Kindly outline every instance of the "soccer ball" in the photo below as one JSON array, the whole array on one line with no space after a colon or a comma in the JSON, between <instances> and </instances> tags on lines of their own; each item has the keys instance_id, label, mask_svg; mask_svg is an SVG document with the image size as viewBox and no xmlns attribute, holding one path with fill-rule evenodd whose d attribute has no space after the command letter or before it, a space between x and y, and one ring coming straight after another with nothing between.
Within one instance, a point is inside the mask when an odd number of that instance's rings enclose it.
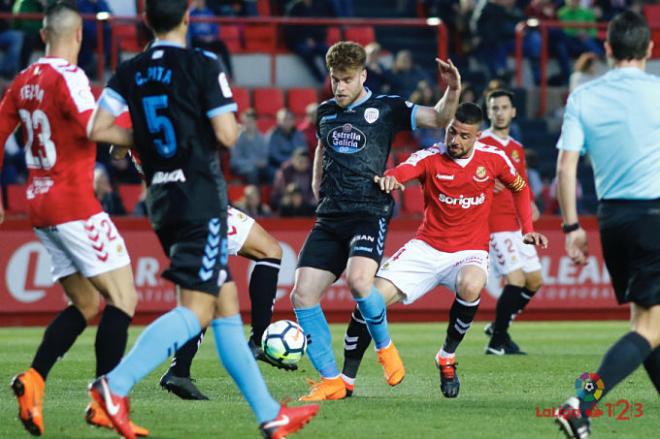
<instances>
[{"instance_id":1,"label":"soccer ball","mask_svg":"<svg viewBox=\"0 0 660 439\"><path fill-rule=\"evenodd\" d=\"M292 365L298 363L305 353L307 345L306 337L302 329L297 323L287 320L280 320L269 325L262 336L262 347L265 354L273 360L285 364Z\"/></svg>"}]
</instances>

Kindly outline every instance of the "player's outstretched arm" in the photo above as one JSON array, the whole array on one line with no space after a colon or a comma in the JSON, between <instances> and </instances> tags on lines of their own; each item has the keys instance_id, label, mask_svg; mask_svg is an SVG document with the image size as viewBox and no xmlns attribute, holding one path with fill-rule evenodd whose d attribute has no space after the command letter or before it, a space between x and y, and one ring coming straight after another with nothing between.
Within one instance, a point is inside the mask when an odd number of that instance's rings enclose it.
<instances>
[{"instance_id":1,"label":"player's outstretched arm","mask_svg":"<svg viewBox=\"0 0 660 439\"><path fill-rule=\"evenodd\" d=\"M445 61L436 58L442 79L447 86L443 96L434 107L429 107L419 106L415 115L415 119L417 127L424 128L446 128L453 118L459 102L461 89L461 79L459 71L453 64L451 60Z\"/></svg>"},{"instance_id":2,"label":"player's outstretched arm","mask_svg":"<svg viewBox=\"0 0 660 439\"><path fill-rule=\"evenodd\" d=\"M386 175L382 177L380 176L374 176L374 182L379 185L380 189L384 192L389 194L392 190L398 190L405 191L405 186L397 180L396 176L390 175Z\"/></svg>"},{"instance_id":3,"label":"player's outstretched arm","mask_svg":"<svg viewBox=\"0 0 660 439\"><path fill-rule=\"evenodd\" d=\"M129 147L133 145L133 137L132 130L122 128L115 124L116 116L97 104L87 126L87 134L91 141L106 143L121 146Z\"/></svg>"},{"instance_id":4,"label":"player's outstretched arm","mask_svg":"<svg viewBox=\"0 0 660 439\"><path fill-rule=\"evenodd\" d=\"M312 179L312 190L317 202L319 201L320 197L320 189L323 171L323 159L324 147L320 141L319 141L315 150L314 158L313 162Z\"/></svg>"}]
</instances>

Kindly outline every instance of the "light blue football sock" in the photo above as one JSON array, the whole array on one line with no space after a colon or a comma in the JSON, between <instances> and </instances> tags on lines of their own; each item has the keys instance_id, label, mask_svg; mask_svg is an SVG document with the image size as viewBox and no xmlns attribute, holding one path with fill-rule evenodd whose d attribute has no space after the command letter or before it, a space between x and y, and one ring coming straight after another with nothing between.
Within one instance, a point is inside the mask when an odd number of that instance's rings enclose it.
<instances>
[{"instance_id":1,"label":"light blue football sock","mask_svg":"<svg viewBox=\"0 0 660 439\"><path fill-rule=\"evenodd\" d=\"M329 327L320 305L318 304L309 308L294 308L298 322L303 329L308 341L307 353L309 358L316 370L320 372L321 376L327 378L333 378L339 376L339 371L332 348L332 341Z\"/></svg>"},{"instance_id":2,"label":"light blue football sock","mask_svg":"<svg viewBox=\"0 0 660 439\"><path fill-rule=\"evenodd\" d=\"M128 355L124 357L117 367L107 374L108 381L110 389L113 393L123 397L129 393L131 388L173 354L190 339L199 334L201 328L197 316L187 308L179 306L158 318L145 329L138 338Z\"/></svg>"},{"instance_id":3,"label":"light blue football sock","mask_svg":"<svg viewBox=\"0 0 660 439\"><path fill-rule=\"evenodd\" d=\"M367 325L369 331L375 343L376 349L380 349L387 346L391 340L389 335L386 310L386 306L383 297L376 287L372 286L371 292L367 297L361 298L355 298L359 309Z\"/></svg>"},{"instance_id":4,"label":"light blue football sock","mask_svg":"<svg viewBox=\"0 0 660 439\"><path fill-rule=\"evenodd\" d=\"M222 363L246 399L260 424L275 419L279 413L280 405L271 396L254 358L247 344L243 331L243 327L240 314L228 317L217 318L211 322L217 351Z\"/></svg>"}]
</instances>

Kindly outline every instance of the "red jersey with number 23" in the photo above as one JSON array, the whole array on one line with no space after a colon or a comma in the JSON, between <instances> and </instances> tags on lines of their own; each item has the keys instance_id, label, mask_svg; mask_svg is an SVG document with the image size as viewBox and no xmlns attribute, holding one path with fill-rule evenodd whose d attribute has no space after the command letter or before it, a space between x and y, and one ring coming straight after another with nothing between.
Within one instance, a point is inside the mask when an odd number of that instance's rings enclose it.
<instances>
[{"instance_id":1,"label":"red jersey with number 23","mask_svg":"<svg viewBox=\"0 0 660 439\"><path fill-rule=\"evenodd\" d=\"M20 122L22 127L29 178L26 196L29 202L29 212L32 225L36 227L50 226L87 218L102 211L93 191L93 175L96 157L96 145L87 138L86 127L95 104L88 79L82 70L62 59L54 58L42 58L19 74L5 95L0 105L0 165L2 161L3 146Z\"/></svg>"},{"instance_id":2,"label":"red jersey with number 23","mask_svg":"<svg viewBox=\"0 0 660 439\"><path fill-rule=\"evenodd\" d=\"M511 191L507 190L503 190L494 195L493 203L490 214L490 228L492 233L507 231L516 231L521 229L514 203ZM489 130L485 130L479 140L479 141L487 145L499 148L505 153L524 180L528 183L524 149L522 145L512 138L502 139ZM533 201L533 196L530 189L530 200Z\"/></svg>"},{"instance_id":3,"label":"red jersey with number 23","mask_svg":"<svg viewBox=\"0 0 660 439\"><path fill-rule=\"evenodd\" d=\"M476 142L471 157L463 159L453 159L437 146L415 152L406 161L384 174L394 176L402 183L415 179L421 182L424 195L424 219L416 234L416 238L443 252L454 252L466 250L488 250L490 233L488 218L493 197L494 179L499 179L513 191L518 192L525 197L525 203L515 203L521 210L521 216L526 219L526 233L532 231L531 212L527 185L505 154L500 150Z\"/></svg>"}]
</instances>

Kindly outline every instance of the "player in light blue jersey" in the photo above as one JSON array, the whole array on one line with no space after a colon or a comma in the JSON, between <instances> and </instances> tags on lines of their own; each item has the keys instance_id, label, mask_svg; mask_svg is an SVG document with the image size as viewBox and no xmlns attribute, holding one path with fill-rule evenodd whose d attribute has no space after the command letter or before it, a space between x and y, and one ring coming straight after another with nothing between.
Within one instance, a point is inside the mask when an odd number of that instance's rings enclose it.
<instances>
[{"instance_id":1,"label":"player in light blue jersey","mask_svg":"<svg viewBox=\"0 0 660 439\"><path fill-rule=\"evenodd\" d=\"M557 421L568 437L585 439L590 435L589 415L599 400L643 364L656 389L660 391L660 78L645 73L646 62L653 49L648 26L643 17L628 10L617 16L609 25L605 48L614 68L602 77L578 88L569 97L558 147L558 198L562 213L567 252L575 264L585 264L587 259L587 234L579 225L576 207L576 171L580 153L588 153L592 162L599 201L598 216L604 258L611 277L617 300L621 304L631 302L631 330L614 344L605 355L596 374L583 374L578 381L578 397L569 398L556 415Z\"/></svg>"}]
</instances>

